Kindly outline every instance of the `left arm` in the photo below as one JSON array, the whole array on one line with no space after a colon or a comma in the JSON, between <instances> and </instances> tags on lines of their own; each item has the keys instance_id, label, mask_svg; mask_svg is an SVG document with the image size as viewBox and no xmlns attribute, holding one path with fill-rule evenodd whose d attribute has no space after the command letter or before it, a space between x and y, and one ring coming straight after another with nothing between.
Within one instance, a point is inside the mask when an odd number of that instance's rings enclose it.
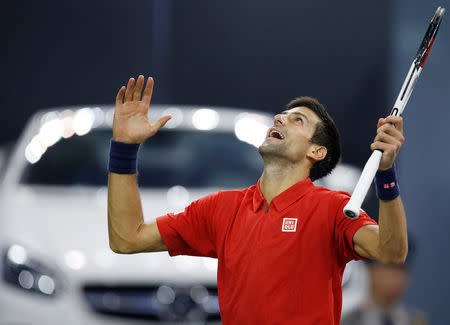
<instances>
[{"instance_id":1,"label":"left arm","mask_svg":"<svg viewBox=\"0 0 450 325\"><path fill-rule=\"evenodd\" d=\"M406 217L401 197L397 196L395 199L388 201L379 200L379 226L373 225L362 226L355 234L353 238L354 250L361 256L372 259L376 259L383 263L392 264L401 264L405 261L408 249ZM383 150L382 158L380 163L379 170L386 170L392 167L398 152L404 141L403 132L403 119L398 116L388 116L387 118L378 120L377 130L377 134L371 146L371 150Z\"/></svg>"}]
</instances>

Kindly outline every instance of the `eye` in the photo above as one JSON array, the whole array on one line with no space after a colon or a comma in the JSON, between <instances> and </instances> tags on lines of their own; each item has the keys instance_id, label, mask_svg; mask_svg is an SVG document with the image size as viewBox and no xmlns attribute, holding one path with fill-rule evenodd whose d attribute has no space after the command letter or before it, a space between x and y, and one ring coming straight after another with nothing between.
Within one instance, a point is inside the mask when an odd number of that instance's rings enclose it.
<instances>
[{"instance_id":1,"label":"eye","mask_svg":"<svg viewBox=\"0 0 450 325\"><path fill-rule=\"evenodd\" d=\"M297 121L303 122L302 118L301 117L297 117L296 120Z\"/></svg>"}]
</instances>

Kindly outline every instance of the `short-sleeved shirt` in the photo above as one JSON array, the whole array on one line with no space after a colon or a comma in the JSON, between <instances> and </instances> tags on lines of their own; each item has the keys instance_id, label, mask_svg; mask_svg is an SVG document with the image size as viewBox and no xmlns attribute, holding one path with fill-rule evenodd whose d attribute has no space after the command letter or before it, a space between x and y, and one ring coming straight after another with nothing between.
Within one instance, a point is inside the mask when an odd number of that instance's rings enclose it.
<instances>
[{"instance_id":1,"label":"short-sleeved shirt","mask_svg":"<svg viewBox=\"0 0 450 325\"><path fill-rule=\"evenodd\" d=\"M346 263L353 259L362 259L353 249L353 236L360 227L376 223L362 210L359 218L353 220L345 217L342 211L351 196L346 192L329 190L315 185L308 178L295 184L274 198L268 206L260 190L260 179L257 184L243 190L220 191L193 202L181 213L157 217L158 228L171 256L180 255L204 256L218 258L218 292L222 324L339 324L342 304L342 276Z\"/></svg>"}]
</instances>

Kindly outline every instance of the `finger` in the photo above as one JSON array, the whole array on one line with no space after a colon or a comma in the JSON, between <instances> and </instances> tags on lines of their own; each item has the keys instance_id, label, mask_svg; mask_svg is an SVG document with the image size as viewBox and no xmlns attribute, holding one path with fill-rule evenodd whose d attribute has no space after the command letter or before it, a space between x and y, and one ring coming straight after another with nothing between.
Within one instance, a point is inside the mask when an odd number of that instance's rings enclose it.
<instances>
[{"instance_id":1,"label":"finger","mask_svg":"<svg viewBox=\"0 0 450 325\"><path fill-rule=\"evenodd\" d=\"M382 133L378 133L374 140L374 142L378 142L377 141L393 145L397 148L396 149L397 151L400 147L402 143L401 141L394 137L384 132L380 132Z\"/></svg>"},{"instance_id":2,"label":"finger","mask_svg":"<svg viewBox=\"0 0 450 325\"><path fill-rule=\"evenodd\" d=\"M154 81L152 77L149 77L147 81L146 87L145 87L142 99L142 101L148 105L149 105L151 100L154 83Z\"/></svg>"},{"instance_id":3,"label":"finger","mask_svg":"<svg viewBox=\"0 0 450 325\"><path fill-rule=\"evenodd\" d=\"M125 86L122 86L119 90L116 97L116 106L121 105L123 102L123 97L125 93L125 88L126 90Z\"/></svg>"},{"instance_id":4,"label":"finger","mask_svg":"<svg viewBox=\"0 0 450 325\"><path fill-rule=\"evenodd\" d=\"M139 75L138 80L137 78L136 86L133 92L133 101L138 101L141 99L142 87L143 89L144 82L145 80L143 75Z\"/></svg>"},{"instance_id":5,"label":"finger","mask_svg":"<svg viewBox=\"0 0 450 325\"><path fill-rule=\"evenodd\" d=\"M384 119L383 118L379 118L377 125L377 128L381 127L383 125L383 121Z\"/></svg>"},{"instance_id":6,"label":"finger","mask_svg":"<svg viewBox=\"0 0 450 325\"><path fill-rule=\"evenodd\" d=\"M394 150L393 145L386 143L378 141L371 143L370 149L373 151L374 150L379 150L389 155L390 154L394 154L395 152L395 148Z\"/></svg>"},{"instance_id":7,"label":"finger","mask_svg":"<svg viewBox=\"0 0 450 325\"><path fill-rule=\"evenodd\" d=\"M155 123L156 131L157 131L164 126L167 122L167 121L171 119L173 117L170 115L165 115L158 119Z\"/></svg>"},{"instance_id":8,"label":"finger","mask_svg":"<svg viewBox=\"0 0 450 325\"><path fill-rule=\"evenodd\" d=\"M386 133L391 136L392 136L397 139L401 142L403 143L405 139L401 131L395 128L392 124L388 123L383 125L377 129L377 134L382 133Z\"/></svg>"},{"instance_id":9,"label":"finger","mask_svg":"<svg viewBox=\"0 0 450 325\"><path fill-rule=\"evenodd\" d=\"M382 158L380 162L379 168L387 169L391 167L392 167L393 164L396 158L396 152L392 150L392 147L388 144L379 142L375 142L371 144L371 150L378 150L382 151Z\"/></svg>"},{"instance_id":10,"label":"finger","mask_svg":"<svg viewBox=\"0 0 450 325\"><path fill-rule=\"evenodd\" d=\"M131 101L135 82L134 78L130 78L128 82L125 94L125 102L127 102Z\"/></svg>"},{"instance_id":11,"label":"finger","mask_svg":"<svg viewBox=\"0 0 450 325\"><path fill-rule=\"evenodd\" d=\"M403 118L400 116L389 116L384 119L384 123L390 123L394 125L396 129L402 131L403 129Z\"/></svg>"}]
</instances>

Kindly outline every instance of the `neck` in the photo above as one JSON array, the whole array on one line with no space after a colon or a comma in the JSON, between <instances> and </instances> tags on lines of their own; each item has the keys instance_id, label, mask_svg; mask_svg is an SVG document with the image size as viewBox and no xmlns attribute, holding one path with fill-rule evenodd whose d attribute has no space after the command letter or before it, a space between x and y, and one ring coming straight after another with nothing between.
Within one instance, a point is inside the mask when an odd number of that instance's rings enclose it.
<instances>
[{"instance_id":1,"label":"neck","mask_svg":"<svg viewBox=\"0 0 450 325\"><path fill-rule=\"evenodd\" d=\"M272 199L293 185L305 179L309 176L309 172L310 166L305 163L289 164L291 163L282 163L278 162L266 163L262 176L261 175L260 188L262 193L267 202L270 203Z\"/></svg>"}]
</instances>

